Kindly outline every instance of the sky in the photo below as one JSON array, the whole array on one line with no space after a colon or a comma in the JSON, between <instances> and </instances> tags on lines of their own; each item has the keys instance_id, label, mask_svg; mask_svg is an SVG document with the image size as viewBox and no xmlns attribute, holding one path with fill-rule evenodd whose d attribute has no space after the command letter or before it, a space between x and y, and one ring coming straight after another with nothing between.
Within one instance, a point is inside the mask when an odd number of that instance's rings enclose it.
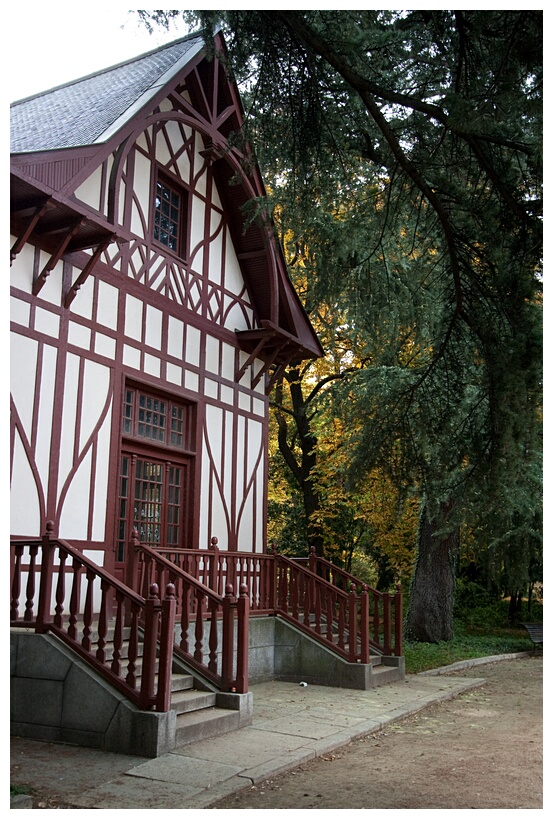
<instances>
[{"instance_id":1,"label":"sky","mask_svg":"<svg viewBox=\"0 0 553 819\"><path fill-rule=\"evenodd\" d=\"M25 13L19 14L15 3L9 13L11 19L5 44L11 58L3 64L11 68L5 72L4 91L11 102L51 88L131 58L185 34L185 29L173 27L169 32L161 29L151 35L139 24L136 16L126 5L110 4L55 4L45 3L24 5Z\"/></svg>"}]
</instances>

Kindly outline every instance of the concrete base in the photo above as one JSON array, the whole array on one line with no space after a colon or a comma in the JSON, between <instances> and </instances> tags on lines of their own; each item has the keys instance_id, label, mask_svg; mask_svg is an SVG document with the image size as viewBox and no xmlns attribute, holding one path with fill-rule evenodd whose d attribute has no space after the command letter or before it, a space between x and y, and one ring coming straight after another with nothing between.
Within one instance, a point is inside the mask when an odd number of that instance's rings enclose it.
<instances>
[{"instance_id":1,"label":"concrete base","mask_svg":"<svg viewBox=\"0 0 553 819\"><path fill-rule=\"evenodd\" d=\"M120 753L154 757L172 750L175 741L176 715L173 711L162 713L141 711L54 637L23 630L11 630L11 734L46 741L61 742Z\"/></svg>"},{"instance_id":2,"label":"concrete base","mask_svg":"<svg viewBox=\"0 0 553 819\"><path fill-rule=\"evenodd\" d=\"M348 663L280 617L259 617L251 616L249 627L249 684L254 685L273 680L300 682L304 681L310 684L365 690L390 682L402 681L405 677L405 663L403 657L386 657L378 658L380 665Z\"/></svg>"},{"instance_id":3,"label":"concrete base","mask_svg":"<svg viewBox=\"0 0 553 819\"><path fill-rule=\"evenodd\" d=\"M58 639L50 635L37 635L30 629L13 629L11 633L11 734L45 741L66 743L124 754L132 754L152 758L167 753L175 748L183 731L184 718L172 710L166 713L140 711ZM279 617L250 618L249 677L251 685L272 681L303 682L313 685L365 690L390 682L402 681L405 677L404 658L381 658L381 665L348 663ZM252 695L216 692L216 709L224 709L217 731L226 731L251 725L253 715ZM187 728L187 741L195 741L195 731L201 731L202 716L187 718L199 725ZM197 687L213 688L197 680Z\"/></svg>"}]
</instances>

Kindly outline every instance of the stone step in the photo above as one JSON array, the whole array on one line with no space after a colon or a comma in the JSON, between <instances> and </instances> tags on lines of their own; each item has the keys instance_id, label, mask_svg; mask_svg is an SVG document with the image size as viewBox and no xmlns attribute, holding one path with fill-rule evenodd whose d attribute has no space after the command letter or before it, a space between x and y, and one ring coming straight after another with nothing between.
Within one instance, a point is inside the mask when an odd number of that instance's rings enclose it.
<instances>
[{"instance_id":1,"label":"stone step","mask_svg":"<svg viewBox=\"0 0 553 819\"><path fill-rule=\"evenodd\" d=\"M177 716L176 739L177 748L207 738L220 735L237 729L240 724L240 713L236 711L214 707L204 710L184 713Z\"/></svg>"},{"instance_id":2,"label":"stone step","mask_svg":"<svg viewBox=\"0 0 553 819\"><path fill-rule=\"evenodd\" d=\"M182 691L173 692L171 698L171 709L176 711L177 715L198 711L214 707L216 702L216 693L197 690L180 690Z\"/></svg>"},{"instance_id":3,"label":"stone step","mask_svg":"<svg viewBox=\"0 0 553 819\"><path fill-rule=\"evenodd\" d=\"M388 684L388 683L399 682L403 680L403 675L401 669L396 666L381 665L373 666L372 675L372 683L373 687L377 687Z\"/></svg>"}]
</instances>

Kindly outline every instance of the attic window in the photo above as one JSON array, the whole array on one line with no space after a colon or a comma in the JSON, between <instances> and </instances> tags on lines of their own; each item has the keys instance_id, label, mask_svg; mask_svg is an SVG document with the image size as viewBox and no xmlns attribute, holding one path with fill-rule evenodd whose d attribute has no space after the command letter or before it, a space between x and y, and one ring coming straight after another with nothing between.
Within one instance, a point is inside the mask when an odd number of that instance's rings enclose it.
<instances>
[{"instance_id":1,"label":"attic window","mask_svg":"<svg viewBox=\"0 0 553 819\"><path fill-rule=\"evenodd\" d=\"M156 182L153 239L179 256L184 256L184 230L186 221L187 203L186 191L159 174Z\"/></svg>"}]
</instances>

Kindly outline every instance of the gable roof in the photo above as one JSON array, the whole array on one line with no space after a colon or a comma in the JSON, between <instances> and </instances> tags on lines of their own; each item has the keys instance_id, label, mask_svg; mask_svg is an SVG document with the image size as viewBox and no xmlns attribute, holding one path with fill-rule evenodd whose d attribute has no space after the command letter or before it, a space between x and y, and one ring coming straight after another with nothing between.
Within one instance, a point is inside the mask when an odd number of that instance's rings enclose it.
<instances>
[{"instance_id":1,"label":"gable roof","mask_svg":"<svg viewBox=\"0 0 553 819\"><path fill-rule=\"evenodd\" d=\"M12 229L18 239L12 250L12 258L32 235L58 259L64 254L86 248L99 248L116 238L128 240L123 228L82 205L73 195L78 185L132 132L140 118L146 116L185 76L190 77L201 111L198 121L218 183L219 192L226 205L230 225L243 273L257 314L258 330L237 332L240 345L248 354L248 362L257 356L267 362L263 372L273 367L272 383L291 360L320 357L324 352L287 274L284 258L269 219L247 225L243 206L254 197L264 197L265 191L257 165L251 166L248 175L242 173L242 184L231 184L241 166L241 153L228 145L228 133L241 127L242 115L238 91L222 73L217 88L224 86L222 110L209 110L204 93L210 72L222 70L216 60L208 63L203 39L195 33L109 68L13 103L11 107L12 171L11 175ZM218 47L225 48L221 36L217 36Z\"/></svg>"},{"instance_id":2,"label":"gable roof","mask_svg":"<svg viewBox=\"0 0 553 819\"><path fill-rule=\"evenodd\" d=\"M10 145L12 154L71 148L105 142L137 110L141 108L203 48L203 39L197 35L191 35L114 66L13 103L10 107Z\"/></svg>"}]
</instances>

